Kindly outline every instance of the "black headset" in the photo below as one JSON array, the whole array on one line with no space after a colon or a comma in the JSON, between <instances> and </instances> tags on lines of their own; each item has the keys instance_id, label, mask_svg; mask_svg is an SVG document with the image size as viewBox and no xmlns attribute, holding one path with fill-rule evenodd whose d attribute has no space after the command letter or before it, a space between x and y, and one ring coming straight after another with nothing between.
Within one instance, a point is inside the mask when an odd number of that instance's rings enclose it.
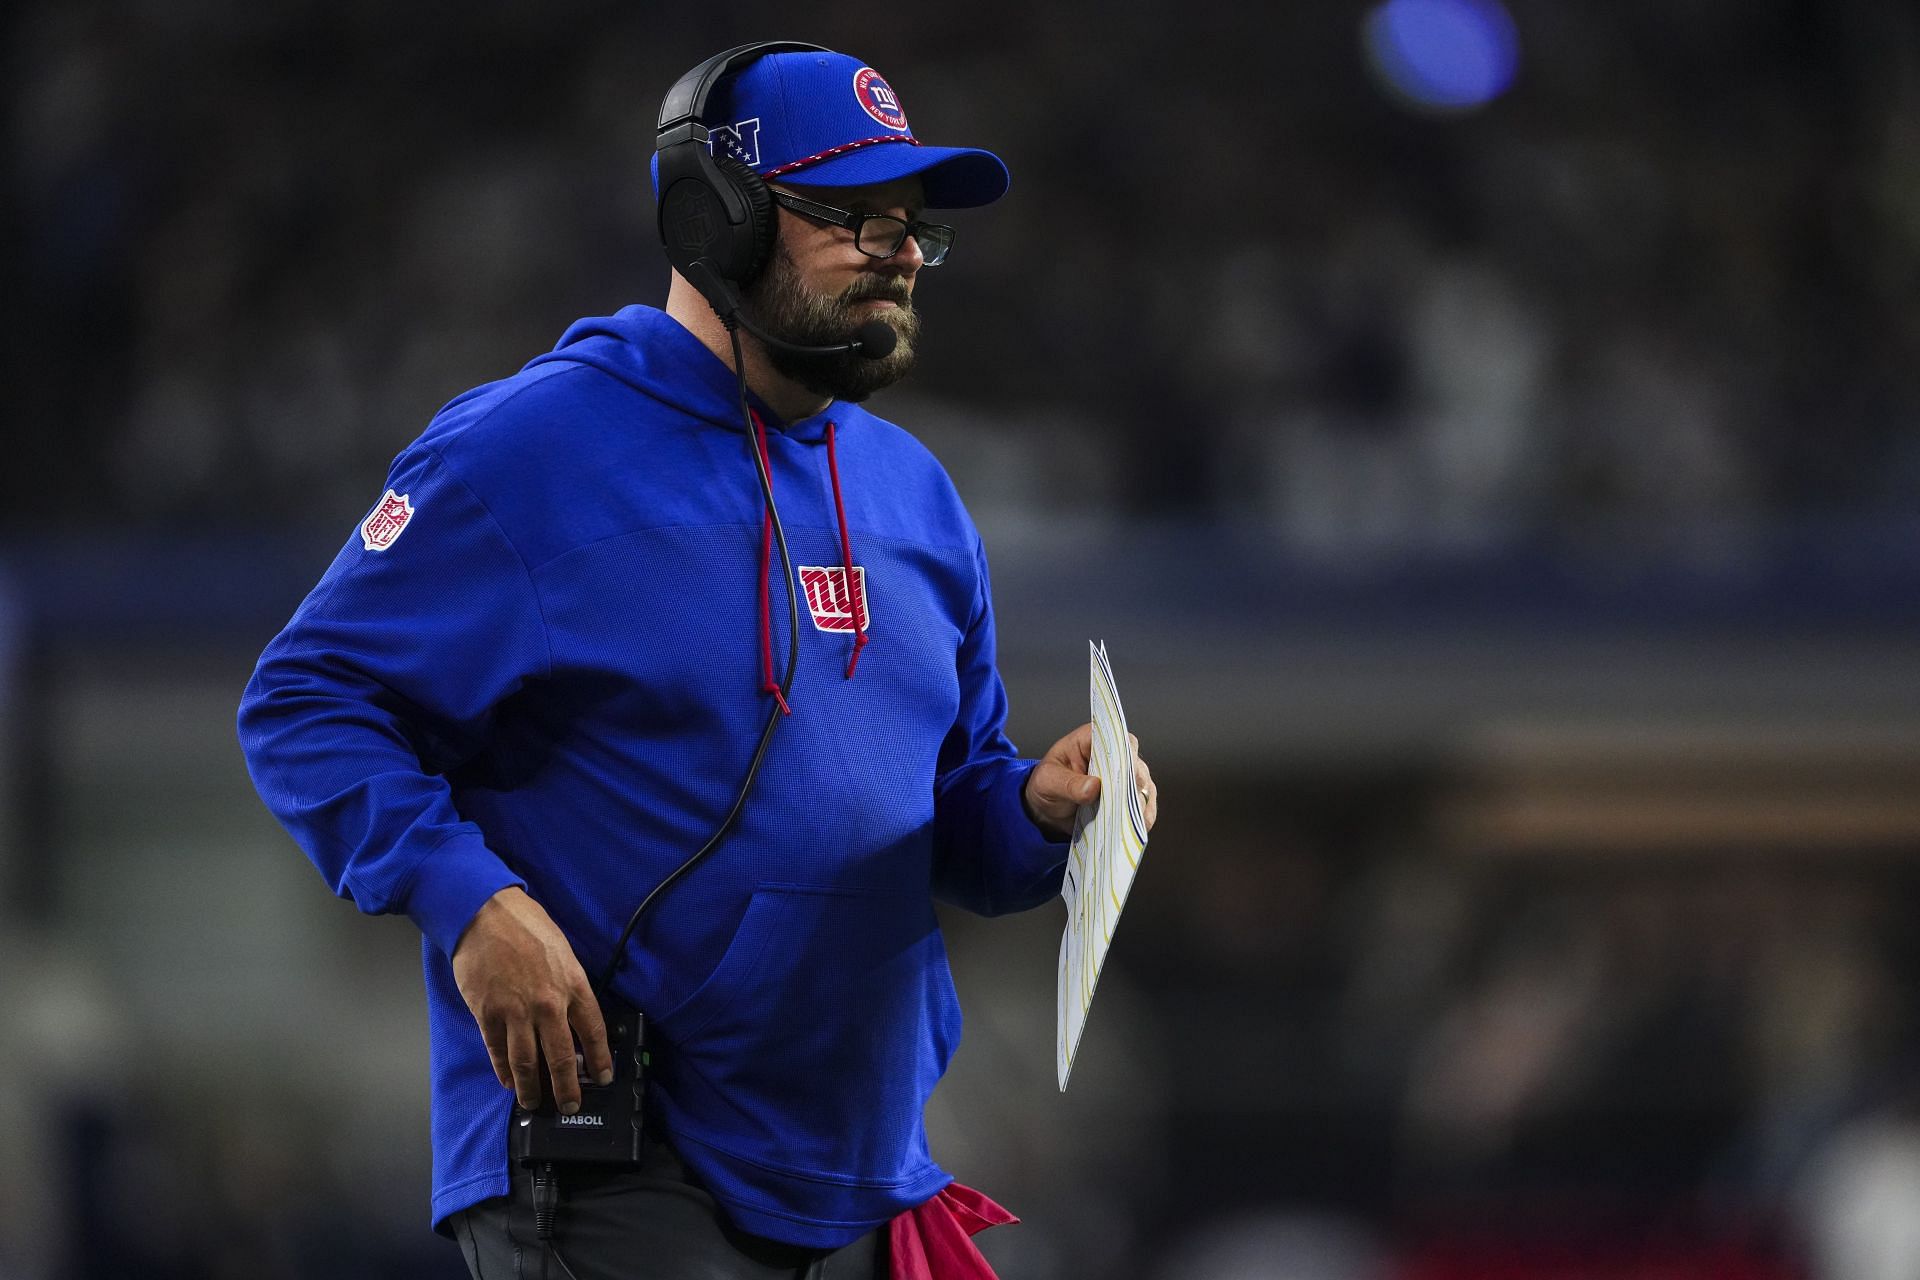
<instances>
[{"instance_id":1,"label":"black headset","mask_svg":"<svg viewBox=\"0 0 1920 1280\"><path fill-rule=\"evenodd\" d=\"M750 283L767 263L775 237L776 221L770 192L763 179L748 166L711 148L709 131L703 120L711 93L724 76L769 53L793 51L832 52L818 45L796 42L758 42L719 53L686 73L668 92L661 107L655 140L659 167L658 228L669 263L698 288L719 311L729 304L719 280L742 286Z\"/></svg>"}]
</instances>

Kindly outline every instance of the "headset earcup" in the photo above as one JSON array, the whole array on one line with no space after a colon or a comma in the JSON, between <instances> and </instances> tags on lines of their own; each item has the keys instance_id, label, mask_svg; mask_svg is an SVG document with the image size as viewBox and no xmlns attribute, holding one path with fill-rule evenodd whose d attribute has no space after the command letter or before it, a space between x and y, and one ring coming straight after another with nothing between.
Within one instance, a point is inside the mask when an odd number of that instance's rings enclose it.
<instances>
[{"instance_id":1,"label":"headset earcup","mask_svg":"<svg viewBox=\"0 0 1920 1280\"><path fill-rule=\"evenodd\" d=\"M707 59L680 78L664 97L655 131L659 233L669 263L684 276L704 258L714 270L693 272L707 283L697 285L719 311L731 305L714 273L735 284L750 284L770 259L778 226L772 196L762 179L743 163L713 153L707 130L699 123L708 116L710 96L724 77L763 56L784 52L830 53L820 45L781 41L741 45Z\"/></svg>"},{"instance_id":2,"label":"headset earcup","mask_svg":"<svg viewBox=\"0 0 1920 1280\"><path fill-rule=\"evenodd\" d=\"M737 284L750 284L764 268L770 259L777 228L777 219L770 189L759 175L740 161L724 155L714 157L715 165L734 185L745 201L749 212L747 225L740 229L739 260L738 270L726 272Z\"/></svg>"},{"instance_id":3,"label":"headset earcup","mask_svg":"<svg viewBox=\"0 0 1920 1280\"><path fill-rule=\"evenodd\" d=\"M661 151L659 229L669 262L684 275L696 259L708 258L722 276L736 284L748 284L764 266L770 255L776 226L771 193L759 175L731 157L709 155L703 144L682 144ZM743 217L738 223L730 214L735 210Z\"/></svg>"}]
</instances>

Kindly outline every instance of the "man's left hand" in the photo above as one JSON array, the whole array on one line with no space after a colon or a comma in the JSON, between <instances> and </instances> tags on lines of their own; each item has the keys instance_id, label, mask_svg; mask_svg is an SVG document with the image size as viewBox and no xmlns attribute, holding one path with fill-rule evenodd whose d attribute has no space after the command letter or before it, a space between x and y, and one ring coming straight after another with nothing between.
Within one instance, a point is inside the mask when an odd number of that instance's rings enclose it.
<instances>
[{"instance_id":1,"label":"man's left hand","mask_svg":"<svg viewBox=\"0 0 1920 1280\"><path fill-rule=\"evenodd\" d=\"M1100 779L1088 772L1092 748L1092 725L1084 724L1058 741L1044 755L1029 776L1022 797L1029 816L1049 837L1060 841L1070 837L1076 812L1081 805L1092 802L1100 793ZM1136 780L1144 801L1146 823L1150 831L1157 818L1158 794L1147 765L1139 755L1138 735L1128 734Z\"/></svg>"}]
</instances>

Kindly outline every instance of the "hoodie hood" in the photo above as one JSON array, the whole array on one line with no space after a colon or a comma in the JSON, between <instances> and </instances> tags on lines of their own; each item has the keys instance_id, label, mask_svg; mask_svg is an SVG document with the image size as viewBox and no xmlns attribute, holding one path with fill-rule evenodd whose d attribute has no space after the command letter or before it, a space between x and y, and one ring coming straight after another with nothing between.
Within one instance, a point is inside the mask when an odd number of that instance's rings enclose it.
<instances>
[{"instance_id":1,"label":"hoodie hood","mask_svg":"<svg viewBox=\"0 0 1920 1280\"><path fill-rule=\"evenodd\" d=\"M553 351L531 360L525 369L562 362L593 367L678 410L737 433L748 430L740 412L737 380L733 370L676 320L656 308L635 304L623 308L611 316L580 319L568 328ZM749 389L748 404L770 430L777 430L789 438L810 443L824 442L829 418L849 419L851 407L836 400L812 417L786 424Z\"/></svg>"}]
</instances>

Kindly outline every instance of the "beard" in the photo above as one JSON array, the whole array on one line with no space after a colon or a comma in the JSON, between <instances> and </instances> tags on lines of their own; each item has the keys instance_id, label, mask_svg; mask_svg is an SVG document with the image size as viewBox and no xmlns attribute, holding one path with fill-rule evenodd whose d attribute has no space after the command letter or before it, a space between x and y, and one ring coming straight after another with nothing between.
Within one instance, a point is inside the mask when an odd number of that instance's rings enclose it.
<instances>
[{"instance_id":1,"label":"beard","mask_svg":"<svg viewBox=\"0 0 1920 1280\"><path fill-rule=\"evenodd\" d=\"M866 275L835 297L814 292L801 281L798 268L785 246L776 241L770 265L743 293L760 325L774 336L799 345L822 346L848 342L863 324L878 318L895 330L897 344L885 358L871 359L851 350L825 355L795 353L763 343L769 362L778 373L816 394L856 403L901 379L913 366L920 323L907 283L894 276ZM897 306L874 313L856 304L875 298L893 301Z\"/></svg>"}]
</instances>

